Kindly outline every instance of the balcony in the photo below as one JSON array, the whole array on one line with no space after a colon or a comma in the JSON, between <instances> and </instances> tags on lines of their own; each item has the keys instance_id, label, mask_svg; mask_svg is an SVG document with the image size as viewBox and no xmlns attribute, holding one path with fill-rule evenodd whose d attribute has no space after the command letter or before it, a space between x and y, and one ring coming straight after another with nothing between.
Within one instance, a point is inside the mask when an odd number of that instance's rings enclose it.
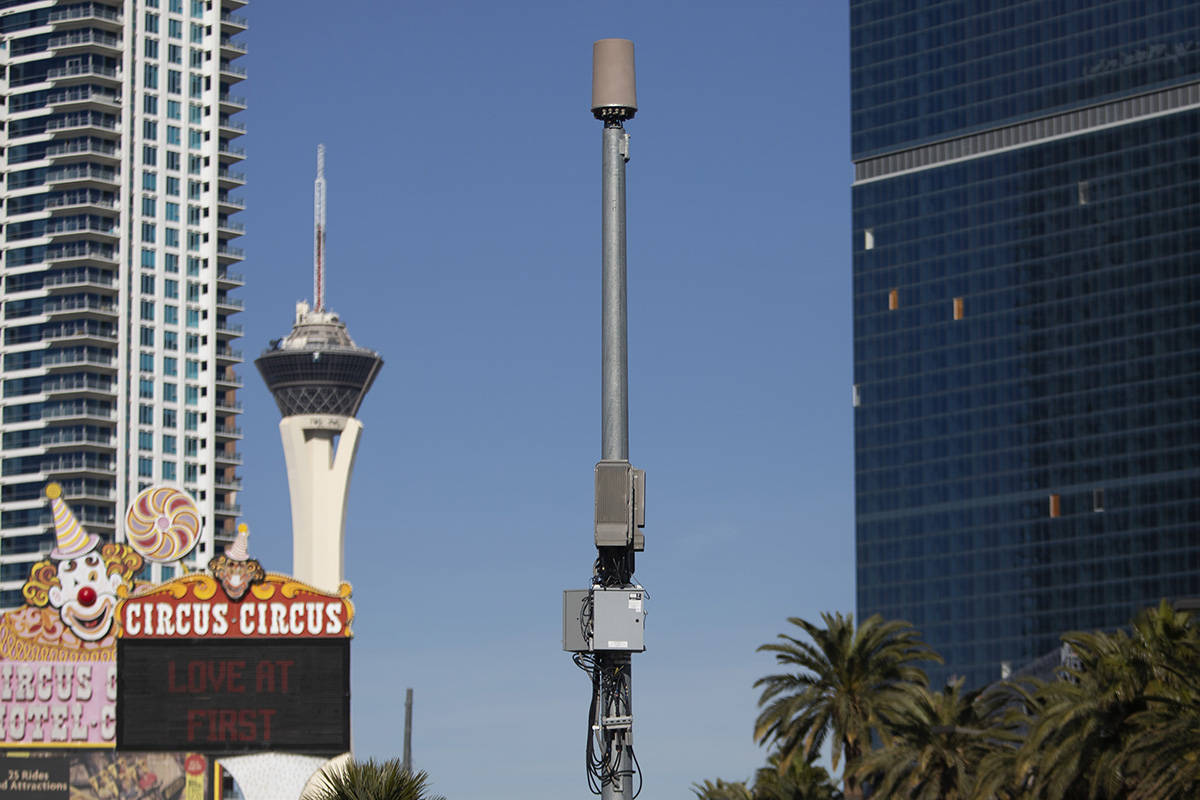
<instances>
[{"instance_id":1,"label":"balcony","mask_svg":"<svg viewBox=\"0 0 1200 800\"><path fill-rule=\"evenodd\" d=\"M226 35L221 37L220 42L220 47L223 51L222 56L228 55L230 57L236 57L247 53L248 51L245 44L232 38L231 36Z\"/></svg>"},{"instance_id":2,"label":"balcony","mask_svg":"<svg viewBox=\"0 0 1200 800\"><path fill-rule=\"evenodd\" d=\"M245 209L245 203L242 199L230 197L224 192L220 192L217 199L218 209L220 213L225 214L235 213Z\"/></svg>"},{"instance_id":3,"label":"balcony","mask_svg":"<svg viewBox=\"0 0 1200 800\"><path fill-rule=\"evenodd\" d=\"M61 81L88 80L107 82L113 88L119 88L121 80L119 73L115 68L103 67L99 65L87 64L81 64L48 69L46 76L47 80Z\"/></svg>"},{"instance_id":4,"label":"balcony","mask_svg":"<svg viewBox=\"0 0 1200 800\"><path fill-rule=\"evenodd\" d=\"M47 248L45 259L47 263L58 265L72 264L85 265L93 264L106 265L115 265L119 262L116 257L114 248L91 242L75 242L53 249Z\"/></svg>"},{"instance_id":5,"label":"balcony","mask_svg":"<svg viewBox=\"0 0 1200 800\"><path fill-rule=\"evenodd\" d=\"M46 182L57 187L69 185L91 185L115 190L118 184L118 175L115 169L85 163L60 167L53 167L47 170L45 178Z\"/></svg>"},{"instance_id":6,"label":"balcony","mask_svg":"<svg viewBox=\"0 0 1200 800\"><path fill-rule=\"evenodd\" d=\"M231 139L238 136L245 134L246 130L244 123L226 116L222 116L219 122L220 135Z\"/></svg>"},{"instance_id":7,"label":"balcony","mask_svg":"<svg viewBox=\"0 0 1200 800\"><path fill-rule=\"evenodd\" d=\"M244 148L239 148L231 147L227 142L223 141L219 144L218 155L222 164L234 163L245 159L245 152Z\"/></svg>"},{"instance_id":8,"label":"balcony","mask_svg":"<svg viewBox=\"0 0 1200 800\"><path fill-rule=\"evenodd\" d=\"M107 92L97 88L86 86L73 86L52 91L47 96L47 104L52 110L59 111L74 107L85 108L98 108L111 111L119 111L121 102L119 94L112 92Z\"/></svg>"},{"instance_id":9,"label":"balcony","mask_svg":"<svg viewBox=\"0 0 1200 800\"><path fill-rule=\"evenodd\" d=\"M75 23L84 23L89 26L105 28L111 30L121 30L123 19L122 14L108 6L96 3L50 9L47 22L56 26L57 30L73 27Z\"/></svg>"},{"instance_id":10,"label":"balcony","mask_svg":"<svg viewBox=\"0 0 1200 800\"><path fill-rule=\"evenodd\" d=\"M228 86L246 79L247 75L246 69L223 60L219 67L220 78L223 84Z\"/></svg>"},{"instance_id":11,"label":"balcony","mask_svg":"<svg viewBox=\"0 0 1200 800\"><path fill-rule=\"evenodd\" d=\"M69 162L83 159L90 160L94 158L114 165L119 162L120 154L116 145L110 141L88 137L82 140L74 140L51 142L46 148L46 157L58 164L64 164Z\"/></svg>"},{"instance_id":12,"label":"balcony","mask_svg":"<svg viewBox=\"0 0 1200 800\"><path fill-rule=\"evenodd\" d=\"M215 429L215 434L218 438L241 439L243 436L242 430L235 426L228 425L226 426L217 426Z\"/></svg>"},{"instance_id":13,"label":"balcony","mask_svg":"<svg viewBox=\"0 0 1200 800\"><path fill-rule=\"evenodd\" d=\"M222 35L233 34L247 30L248 26L246 19L223 10L221 14L221 31Z\"/></svg>"},{"instance_id":14,"label":"balcony","mask_svg":"<svg viewBox=\"0 0 1200 800\"><path fill-rule=\"evenodd\" d=\"M218 246L217 251L218 261L221 265L244 260L244 252L242 248L228 246L222 241Z\"/></svg>"},{"instance_id":15,"label":"balcony","mask_svg":"<svg viewBox=\"0 0 1200 800\"><path fill-rule=\"evenodd\" d=\"M235 452L232 453L217 449L214 454L215 461L224 464L240 465L243 461L242 454Z\"/></svg>"},{"instance_id":16,"label":"balcony","mask_svg":"<svg viewBox=\"0 0 1200 800\"><path fill-rule=\"evenodd\" d=\"M243 274L232 272L219 268L217 278L219 289L225 289L244 286L245 280Z\"/></svg>"},{"instance_id":17,"label":"balcony","mask_svg":"<svg viewBox=\"0 0 1200 800\"><path fill-rule=\"evenodd\" d=\"M245 173L233 172L222 166L218 171L218 180L219 186L223 189L227 189L245 185Z\"/></svg>"},{"instance_id":18,"label":"balcony","mask_svg":"<svg viewBox=\"0 0 1200 800\"><path fill-rule=\"evenodd\" d=\"M244 301L239 298L222 297L219 293L216 304L219 313L235 313L244 310Z\"/></svg>"},{"instance_id":19,"label":"balcony","mask_svg":"<svg viewBox=\"0 0 1200 800\"><path fill-rule=\"evenodd\" d=\"M66 133L77 136L81 134L101 135L110 134L115 137L119 135L118 125L115 118L111 115L88 111L70 113L63 117L48 120L45 129L46 133Z\"/></svg>"},{"instance_id":20,"label":"balcony","mask_svg":"<svg viewBox=\"0 0 1200 800\"><path fill-rule=\"evenodd\" d=\"M74 292L80 288L99 288L107 290L116 290L116 281L110 272L106 275L98 270L74 270L66 273L47 275L42 284L43 288L53 291L55 289L67 289Z\"/></svg>"},{"instance_id":21,"label":"balcony","mask_svg":"<svg viewBox=\"0 0 1200 800\"><path fill-rule=\"evenodd\" d=\"M236 96L223 92L219 95L220 111L223 113L232 113L246 109L247 103L245 97Z\"/></svg>"},{"instance_id":22,"label":"balcony","mask_svg":"<svg viewBox=\"0 0 1200 800\"><path fill-rule=\"evenodd\" d=\"M47 40L47 48L59 56L77 52L109 51L110 55L119 55L121 51L121 40L118 36L98 30L80 29L53 35Z\"/></svg>"},{"instance_id":23,"label":"balcony","mask_svg":"<svg viewBox=\"0 0 1200 800\"><path fill-rule=\"evenodd\" d=\"M235 375L223 375L218 372L215 382L219 391L225 391L233 389L242 388L244 385L241 379Z\"/></svg>"},{"instance_id":24,"label":"balcony","mask_svg":"<svg viewBox=\"0 0 1200 800\"><path fill-rule=\"evenodd\" d=\"M76 211L85 209L116 212L116 202L88 193L72 193L69 195L48 199L45 205L46 210L53 212L66 211Z\"/></svg>"},{"instance_id":25,"label":"balcony","mask_svg":"<svg viewBox=\"0 0 1200 800\"><path fill-rule=\"evenodd\" d=\"M221 489L229 491L240 491L242 487L242 480L238 477L228 478L220 477L214 478L214 485L217 489Z\"/></svg>"},{"instance_id":26,"label":"balcony","mask_svg":"<svg viewBox=\"0 0 1200 800\"><path fill-rule=\"evenodd\" d=\"M224 238L231 238L241 236L245 234L245 228L243 224L224 221L218 221L217 231L218 235Z\"/></svg>"},{"instance_id":27,"label":"balcony","mask_svg":"<svg viewBox=\"0 0 1200 800\"><path fill-rule=\"evenodd\" d=\"M223 335L233 337L240 337L243 333L243 326L238 324L230 323L222 320L218 317L216 325L216 331L218 335Z\"/></svg>"},{"instance_id":28,"label":"balcony","mask_svg":"<svg viewBox=\"0 0 1200 800\"><path fill-rule=\"evenodd\" d=\"M221 516L240 516L242 512L240 504L218 504L214 504L214 514Z\"/></svg>"},{"instance_id":29,"label":"balcony","mask_svg":"<svg viewBox=\"0 0 1200 800\"><path fill-rule=\"evenodd\" d=\"M115 316L119 313L117 303L99 298L69 296L49 297L43 304L43 313L47 315L63 315L72 316L85 315L89 316L94 314L108 316Z\"/></svg>"}]
</instances>

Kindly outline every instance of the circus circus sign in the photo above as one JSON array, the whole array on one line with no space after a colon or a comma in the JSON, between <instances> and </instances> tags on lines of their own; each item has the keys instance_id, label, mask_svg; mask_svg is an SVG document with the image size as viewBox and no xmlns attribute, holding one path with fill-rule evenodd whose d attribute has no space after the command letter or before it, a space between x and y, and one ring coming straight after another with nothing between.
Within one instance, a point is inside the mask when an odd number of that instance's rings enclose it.
<instances>
[{"instance_id":1,"label":"circus circus sign","mask_svg":"<svg viewBox=\"0 0 1200 800\"><path fill-rule=\"evenodd\" d=\"M126 639L210 639L345 638L351 636L350 625L353 615L349 584L342 584L339 594L328 594L286 576L271 573L252 583L240 600L231 599L220 581L207 574L190 574L137 595L120 599L117 609L117 636Z\"/></svg>"}]
</instances>

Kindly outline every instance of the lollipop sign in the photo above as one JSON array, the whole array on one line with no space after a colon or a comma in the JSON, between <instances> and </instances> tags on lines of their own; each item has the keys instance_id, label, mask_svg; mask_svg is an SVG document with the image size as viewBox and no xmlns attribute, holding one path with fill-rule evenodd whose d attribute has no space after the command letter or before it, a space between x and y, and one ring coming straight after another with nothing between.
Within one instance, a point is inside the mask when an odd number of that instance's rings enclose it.
<instances>
[{"instance_id":1,"label":"lollipop sign","mask_svg":"<svg viewBox=\"0 0 1200 800\"><path fill-rule=\"evenodd\" d=\"M128 508L126 516L126 533L129 544L148 561L163 564L181 560L197 545L201 529L201 516L195 503L189 495L177 488L165 486L152 486L139 493Z\"/></svg>"}]
</instances>

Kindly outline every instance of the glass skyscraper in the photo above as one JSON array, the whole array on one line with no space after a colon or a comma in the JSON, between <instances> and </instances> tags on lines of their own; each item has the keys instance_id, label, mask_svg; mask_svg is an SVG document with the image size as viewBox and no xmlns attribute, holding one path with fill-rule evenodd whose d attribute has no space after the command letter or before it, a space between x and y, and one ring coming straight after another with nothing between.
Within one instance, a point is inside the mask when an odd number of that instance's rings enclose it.
<instances>
[{"instance_id":1,"label":"glass skyscraper","mask_svg":"<svg viewBox=\"0 0 1200 800\"><path fill-rule=\"evenodd\" d=\"M1068 629L1115 628L1158 599L1200 595L1200 2L1191 0L851 0L857 603L860 618L875 613L911 621L947 660L932 680L961 674L974 686L999 678L1005 661L1016 668L1054 649Z\"/></svg>"},{"instance_id":2,"label":"glass skyscraper","mask_svg":"<svg viewBox=\"0 0 1200 800\"><path fill-rule=\"evenodd\" d=\"M0 298L3 302L0 511L0 608L17 605L30 565L54 547L53 529L43 491L48 481L57 481L78 518L88 530L110 540L122 536L121 516L129 500L150 483L179 485L195 496L205 519L205 531L191 560L206 564L219 542L233 539L239 478L237 377L233 371L242 356L230 346L241 330L231 320L242 304L230 293L243 283L234 270L242 252L230 243L243 232L232 216L244 206L232 192L245 182L236 167L243 154L233 143L245 130L236 117L246 104L230 91L245 75L235 61L246 49L237 37L247 26L235 13L244 0L0 0L0 144L3 154L0 218L4 235ZM161 568L154 565L151 579L165 578Z\"/></svg>"}]
</instances>

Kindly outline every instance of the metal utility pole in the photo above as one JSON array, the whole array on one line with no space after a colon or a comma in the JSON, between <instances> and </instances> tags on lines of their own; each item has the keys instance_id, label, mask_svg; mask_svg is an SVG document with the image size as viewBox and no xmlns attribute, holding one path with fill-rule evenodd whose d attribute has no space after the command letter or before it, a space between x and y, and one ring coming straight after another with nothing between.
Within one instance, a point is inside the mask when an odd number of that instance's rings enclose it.
<instances>
[{"instance_id":1,"label":"metal utility pole","mask_svg":"<svg viewBox=\"0 0 1200 800\"><path fill-rule=\"evenodd\" d=\"M403 757L402 766L405 771L411 773L412 769L411 744L412 726L413 688L406 688L404 732L403 747Z\"/></svg>"},{"instance_id":2,"label":"metal utility pole","mask_svg":"<svg viewBox=\"0 0 1200 800\"><path fill-rule=\"evenodd\" d=\"M603 122L602 174L602 433L601 461L595 465L594 533L597 552L590 589L565 591L563 646L592 680L588 725L587 769L590 789L607 800L632 800L640 790L640 771L633 745L631 653L644 651L644 589L634 581L635 552L643 550L645 472L633 468L629 462L628 411L625 166L629 156L629 137L623 126L637 111L633 42L621 39L604 39L594 43L592 113Z\"/></svg>"}]
</instances>

